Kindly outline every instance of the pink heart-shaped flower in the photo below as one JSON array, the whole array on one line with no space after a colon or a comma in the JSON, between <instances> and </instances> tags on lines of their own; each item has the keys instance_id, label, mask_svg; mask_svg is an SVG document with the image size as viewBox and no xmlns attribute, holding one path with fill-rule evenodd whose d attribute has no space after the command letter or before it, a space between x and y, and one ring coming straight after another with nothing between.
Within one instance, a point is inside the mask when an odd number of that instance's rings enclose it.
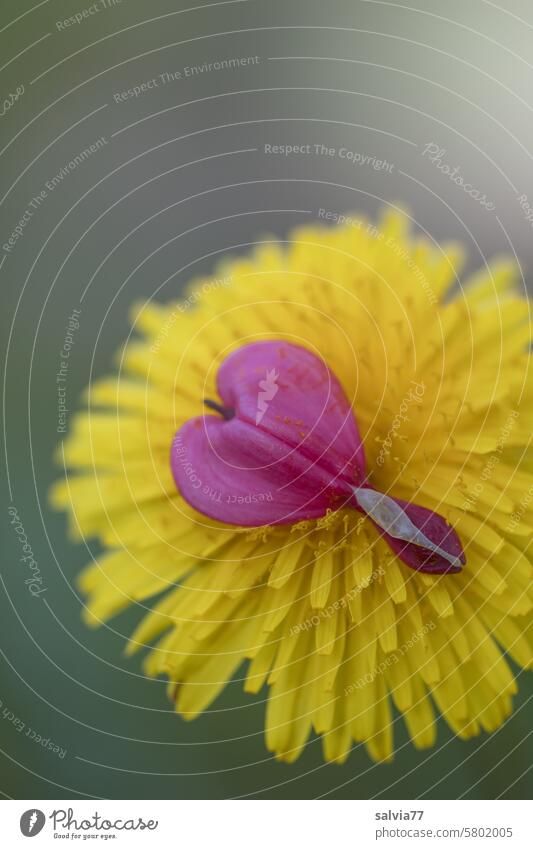
<instances>
[{"instance_id":1,"label":"pink heart-shaped flower","mask_svg":"<svg viewBox=\"0 0 533 849\"><path fill-rule=\"evenodd\" d=\"M348 506L368 515L398 556L412 568L431 573L458 571L465 560L458 536L441 516L425 508L398 500L377 492L368 485L364 450L352 409L335 375L320 358L300 346L277 340L250 344L239 349L225 359L217 373L217 389L222 403L206 400L205 405L219 413L191 419L179 429L172 443L171 466L178 489L189 504L202 513L224 523L241 526L282 525L320 517L328 510Z\"/></svg>"}]
</instances>

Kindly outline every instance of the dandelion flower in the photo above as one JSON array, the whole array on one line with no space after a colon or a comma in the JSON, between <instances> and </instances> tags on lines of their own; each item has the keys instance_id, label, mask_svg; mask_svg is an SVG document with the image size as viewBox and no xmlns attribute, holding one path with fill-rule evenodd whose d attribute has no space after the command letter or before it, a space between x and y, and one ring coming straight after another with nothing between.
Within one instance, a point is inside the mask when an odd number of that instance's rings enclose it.
<instances>
[{"instance_id":1,"label":"dandelion flower","mask_svg":"<svg viewBox=\"0 0 533 849\"><path fill-rule=\"evenodd\" d=\"M416 748L430 747L435 741L437 712L461 739L497 729L509 717L517 688L510 661L524 668L531 666L533 455L529 447L533 421L533 393L528 373L530 336L529 302L517 292L517 268L503 260L458 286L461 252L453 245L444 249L410 234L405 215L386 213L376 226L358 217L347 226L300 228L286 244L265 240L250 256L225 261L214 278L193 281L183 300L166 305L151 303L137 305L132 319L137 336L120 351L118 375L95 382L87 391L88 411L78 415L59 455L67 473L51 493L55 507L68 510L73 537L97 536L107 551L81 575L88 623L98 625L134 603L146 612L126 647L129 654L150 644L144 670L151 676L165 675L178 713L188 720L207 709L236 672L252 695L266 688L266 745L281 761L295 761L313 733L321 735L325 760L344 762L354 742L364 744L373 760L388 761L394 755L392 705L396 707Z\"/></svg>"}]
</instances>

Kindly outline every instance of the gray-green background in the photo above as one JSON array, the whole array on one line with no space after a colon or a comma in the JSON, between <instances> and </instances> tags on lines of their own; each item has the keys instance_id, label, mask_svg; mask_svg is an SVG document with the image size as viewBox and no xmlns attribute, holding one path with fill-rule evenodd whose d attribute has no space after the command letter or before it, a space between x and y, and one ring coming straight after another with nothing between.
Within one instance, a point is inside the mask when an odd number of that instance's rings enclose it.
<instances>
[{"instance_id":1,"label":"gray-green background","mask_svg":"<svg viewBox=\"0 0 533 849\"><path fill-rule=\"evenodd\" d=\"M526 273L533 268L533 232L518 199L529 192L533 204L532 157L533 9L528 1L415 0L411 3L349 0L257 0L223 3L123 0L63 30L55 23L91 6L90 2L3 0L0 13L2 99L24 86L24 94L1 116L1 244L5 243L34 195L78 153L103 135L108 142L46 195L11 252L0 251L1 331L7 352L5 422L10 487L4 489L1 611L2 647L1 792L13 798L101 797L132 798L234 797L443 798L528 797L531 682L522 674L515 714L497 734L465 743L454 739L441 722L437 747L417 754L397 722L395 763L377 767L358 747L342 767L322 763L319 741L313 741L295 765L277 764L265 750L262 732L265 698L243 696L240 682L231 684L209 712L189 725L173 714L162 682L143 678L139 658L123 659L123 641L141 615L133 609L96 633L83 626L73 578L90 557L86 546L67 543L64 518L48 511L46 493L56 473L51 457L58 440L56 378L67 318L74 307L82 311L69 366L67 390L71 410L88 379L108 372L112 355L128 331L127 310L136 298L170 299L191 276L211 271L217 258L273 233L283 238L294 224L315 219L321 206L337 212L361 209L373 216L384 203L400 202L437 242L455 238L467 245L470 267L478 267L494 254L515 252ZM259 56L257 64L178 79L118 104L113 95L187 66L241 56ZM264 144L323 144L389 160L393 169L380 171L333 157L264 155ZM47 594L31 598L7 510L15 504L46 582ZM429 142L446 150L442 157L495 204L493 212L483 208L422 155ZM67 751L61 758L19 732L10 715Z\"/></svg>"}]
</instances>

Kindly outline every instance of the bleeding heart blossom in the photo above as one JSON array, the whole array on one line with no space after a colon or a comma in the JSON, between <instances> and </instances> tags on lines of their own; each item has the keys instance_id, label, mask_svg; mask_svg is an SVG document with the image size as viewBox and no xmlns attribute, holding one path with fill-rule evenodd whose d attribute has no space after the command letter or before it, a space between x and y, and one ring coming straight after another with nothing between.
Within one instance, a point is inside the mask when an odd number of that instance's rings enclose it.
<instances>
[{"instance_id":1,"label":"bleeding heart blossom","mask_svg":"<svg viewBox=\"0 0 533 849\"><path fill-rule=\"evenodd\" d=\"M376 491L370 484L371 472L366 466L364 449L352 408L337 378L321 359L303 347L279 340L248 344L226 357L217 374L217 389L221 402L206 399L205 405L217 413L188 420L177 433L172 444L171 465L175 483L186 501L204 515L234 526L284 525L321 517L329 510L352 508L368 516L381 533L397 556L413 569L434 574L459 571L466 560L457 533L438 513Z\"/></svg>"}]
</instances>

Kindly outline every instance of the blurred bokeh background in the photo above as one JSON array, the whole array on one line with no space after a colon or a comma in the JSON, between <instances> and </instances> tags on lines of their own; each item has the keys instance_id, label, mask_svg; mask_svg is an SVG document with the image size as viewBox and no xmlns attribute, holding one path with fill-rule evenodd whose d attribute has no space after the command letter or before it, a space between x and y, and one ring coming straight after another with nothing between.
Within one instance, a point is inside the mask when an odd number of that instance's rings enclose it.
<instances>
[{"instance_id":1,"label":"blurred bokeh background","mask_svg":"<svg viewBox=\"0 0 533 849\"><path fill-rule=\"evenodd\" d=\"M522 675L514 715L498 733L465 743L455 739L441 722L437 747L421 754L409 745L401 723L396 723L396 756L392 765L375 765L358 746L344 766L324 765L319 742L312 740L301 759L291 766L274 762L263 742L264 696L244 696L240 682L230 685L208 713L189 724L174 715L162 682L144 679L138 657L124 658L123 643L142 614L133 608L96 632L83 626L74 578L98 547L68 542L64 518L48 510L47 490L58 473L52 458L58 442L56 380L68 317L81 310L69 361L66 404L73 412L88 381L107 372L128 328L128 308L138 299L170 300L191 277L211 272L219 259L271 234L285 239L292 226L317 218L319 208L341 213L360 209L370 217L390 202L408 208L417 228L439 243L455 239L465 244L468 270L479 267L496 254L516 254L527 282L533 266L533 239L527 204L533 205L532 59L533 9L527 0L386 2L381 0L246 0L207 3L184 0L42 0L3 0L0 13L1 72L1 328L6 359L4 420L8 474L4 489L1 604L0 791L13 798L211 798L215 797L346 798L526 798L533 745L530 740L532 682ZM48 590L37 599L29 593L7 509L15 505ZM379 168L315 153L314 145L347 150L388 162ZM285 156L265 153L265 145L310 145L311 154ZM437 165L448 165L477 191L469 195ZM248 58L236 67L209 68L209 63ZM72 168L68 163L100 139L100 144ZM7 241L28 209L14 243Z\"/></svg>"}]
</instances>

